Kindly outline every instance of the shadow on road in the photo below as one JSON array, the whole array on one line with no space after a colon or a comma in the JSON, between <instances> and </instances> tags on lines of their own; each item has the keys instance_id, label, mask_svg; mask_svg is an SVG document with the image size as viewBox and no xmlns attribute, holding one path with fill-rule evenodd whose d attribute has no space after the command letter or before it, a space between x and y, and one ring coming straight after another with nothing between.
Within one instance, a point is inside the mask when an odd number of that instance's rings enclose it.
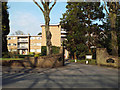
<instances>
[{"instance_id":1,"label":"shadow on road","mask_svg":"<svg viewBox=\"0 0 120 90\"><path fill-rule=\"evenodd\" d=\"M38 68L40 69L36 68L28 68L24 67L20 68L15 67L17 68L7 67L4 66L3 69L4 70L2 74L2 81L3 81L2 83L3 89L5 85L8 85L13 83L17 83L17 82L26 80L29 76L29 79L31 76L31 78L35 78L33 82L28 88L32 88L33 87L37 84L39 83L37 82L44 80L43 78L38 78L32 77L33 76L31 75L36 73L41 75L38 77L42 77L44 74L44 78L48 81L46 81L46 84L44 84L44 87L48 87L49 82L53 82L61 88L63 88L62 84L58 83L56 80L49 78L50 75L54 73L59 72L62 74L62 73L59 69L59 67L55 68ZM62 67L65 67L70 64L67 60L65 63L65 66ZM52 70L53 69L55 70Z\"/></svg>"},{"instance_id":2,"label":"shadow on road","mask_svg":"<svg viewBox=\"0 0 120 90\"><path fill-rule=\"evenodd\" d=\"M101 70L96 70L95 66L91 67L92 66L82 65L81 66L77 64L69 63L67 59L63 68L59 67L61 68L24 68L10 68L4 69L7 67L3 67L2 81L3 81L2 85L4 89L7 86L12 85L19 84L19 82L23 83L22 85L25 83L26 87L29 88L35 88L37 84L38 85L43 84L41 85L47 89L44 90L51 90L50 87L53 87L55 85L61 89L58 90L65 90L65 85L68 85L69 89L71 87L80 87L80 86L84 88L89 87L91 85L93 87L97 84L98 85L102 87L104 86L113 87L117 87L116 83L116 79L113 78L114 75L109 74L109 71L100 69ZM105 73L102 74L103 70ZM23 86L19 86L22 88ZM15 87L14 85L13 87ZM84 90L83 88L82 90ZM95 89L91 89L93 90ZM104 90L103 88L102 90ZM105 81L106 80L108 81ZM60 83L61 82L63 83ZM106 83L107 82L109 83ZM70 83L72 84L69 84Z\"/></svg>"}]
</instances>

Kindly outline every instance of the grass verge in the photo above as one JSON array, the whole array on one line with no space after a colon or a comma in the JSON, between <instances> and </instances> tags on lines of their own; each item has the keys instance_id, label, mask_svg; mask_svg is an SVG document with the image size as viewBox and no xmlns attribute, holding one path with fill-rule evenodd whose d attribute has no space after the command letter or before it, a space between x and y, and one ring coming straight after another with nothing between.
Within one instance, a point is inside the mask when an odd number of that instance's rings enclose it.
<instances>
[{"instance_id":1,"label":"grass verge","mask_svg":"<svg viewBox=\"0 0 120 90\"><path fill-rule=\"evenodd\" d=\"M77 63L86 64L86 61L88 61L88 64L97 65L96 60L94 59L90 60L77 60L76 64ZM70 60L70 62L75 62L75 60Z\"/></svg>"}]
</instances>

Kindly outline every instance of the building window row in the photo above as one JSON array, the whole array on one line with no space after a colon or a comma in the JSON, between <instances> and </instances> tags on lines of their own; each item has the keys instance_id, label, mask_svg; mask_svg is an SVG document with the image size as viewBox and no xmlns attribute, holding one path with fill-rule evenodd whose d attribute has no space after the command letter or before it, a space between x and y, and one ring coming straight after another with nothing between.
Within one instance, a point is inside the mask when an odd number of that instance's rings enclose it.
<instances>
[{"instance_id":1,"label":"building window row","mask_svg":"<svg viewBox=\"0 0 120 90\"><path fill-rule=\"evenodd\" d=\"M7 40L11 40L11 39L15 40L17 38L15 37L8 37Z\"/></svg>"},{"instance_id":2,"label":"building window row","mask_svg":"<svg viewBox=\"0 0 120 90\"><path fill-rule=\"evenodd\" d=\"M41 43L31 43L31 46L41 46Z\"/></svg>"},{"instance_id":3,"label":"building window row","mask_svg":"<svg viewBox=\"0 0 120 90\"><path fill-rule=\"evenodd\" d=\"M17 49L10 49L7 51L12 52L17 52Z\"/></svg>"},{"instance_id":4,"label":"building window row","mask_svg":"<svg viewBox=\"0 0 120 90\"><path fill-rule=\"evenodd\" d=\"M41 49L31 49L30 52L40 52L41 54Z\"/></svg>"},{"instance_id":5,"label":"building window row","mask_svg":"<svg viewBox=\"0 0 120 90\"><path fill-rule=\"evenodd\" d=\"M16 46L18 44L13 43L9 43L8 46Z\"/></svg>"},{"instance_id":6,"label":"building window row","mask_svg":"<svg viewBox=\"0 0 120 90\"><path fill-rule=\"evenodd\" d=\"M31 40L36 40L34 39L40 40L42 38L40 37L30 37ZM13 40L17 38L15 37L8 37L7 40L9 40L13 39ZM21 39L21 38L20 37L20 39Z\"/></svg>"}]
</instances>

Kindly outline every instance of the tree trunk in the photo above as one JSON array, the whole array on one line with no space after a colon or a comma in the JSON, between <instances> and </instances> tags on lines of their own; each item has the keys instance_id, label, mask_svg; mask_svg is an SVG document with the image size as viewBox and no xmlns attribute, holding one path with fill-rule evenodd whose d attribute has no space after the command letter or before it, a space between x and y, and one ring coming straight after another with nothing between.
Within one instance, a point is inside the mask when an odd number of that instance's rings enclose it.
<instances>
[{"instance_id":1,"label":"tree trunk","mask_svg":"<svg viewBox=\"0 0 120 90\"><path fill-rule=\"evenodd\" d=\"M118 49L117 36L115 28L116 30L116 19L117 15L114 13L110 13L109 16L110 16L111 30L111 34L112 40L111 41L112 51L112 55L117 56L118 56Z\"/></svg>"},{"instance_id":2,"label":"tree trunk","mask_svg":"<svg viewBox=\"0 0 120 90\"><path fill-rule=\"evenodd\" d=\"M113 30L111 31L112 39L111 43L112 47L112 55L117 56L118 56L118 47L117 43L118 45L117 40L117 35L115 30Z\"/></svg>"},{"instance_id":3,"label":"tree trunk","mask_svg":"<svg viewBox=\"0 0 120 90\"><path fill-rule=\"evenodd\" d=\"M44 14L45 21L45 25L46 39L46 43L47 51L47 55L53 54L52 53L52 49L51 38L52 36L50 31L49 30L49 24L50 20L49 13L47 10Z\"/></svg>"},{"instance_id":4,"label":"tree trunk","mask_svg":"<svg viewBox=\"0 0 120 90\"><path fill-rule=\"evenodd\" d=\"M76 52L74 52L75 63L76 62L77 62Z\"/></svg>"}]
</instances>

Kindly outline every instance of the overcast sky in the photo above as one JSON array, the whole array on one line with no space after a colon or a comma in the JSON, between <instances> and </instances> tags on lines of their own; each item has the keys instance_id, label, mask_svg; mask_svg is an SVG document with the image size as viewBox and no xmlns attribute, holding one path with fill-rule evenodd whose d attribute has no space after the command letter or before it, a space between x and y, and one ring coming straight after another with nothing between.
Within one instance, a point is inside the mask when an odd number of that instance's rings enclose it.
<instances>
[{"instance_id":1,"label":"overcast sky","mask_svg":"<svg viewBox=\"0 0 120 90\"><path fill-rule=\"evenodd\" d=\"M9 13L10 27L10 31L9 35L10 35L15 32L15 31L20 30L24 32L26 34L30 33L30 35L37 35L41 30L40 24L44 24L44 17L40 9L32 2L8 2L8 7L9 7L8 11ZM66 9L65 6L66 8L67 3L65 2L57 2L55 6L53 8L50 15L50 19L51 19L50 23L53 24L58 24L60 22L60 18L62 18L62 14L65 13Z\"/></svg>"}]
</instances>

